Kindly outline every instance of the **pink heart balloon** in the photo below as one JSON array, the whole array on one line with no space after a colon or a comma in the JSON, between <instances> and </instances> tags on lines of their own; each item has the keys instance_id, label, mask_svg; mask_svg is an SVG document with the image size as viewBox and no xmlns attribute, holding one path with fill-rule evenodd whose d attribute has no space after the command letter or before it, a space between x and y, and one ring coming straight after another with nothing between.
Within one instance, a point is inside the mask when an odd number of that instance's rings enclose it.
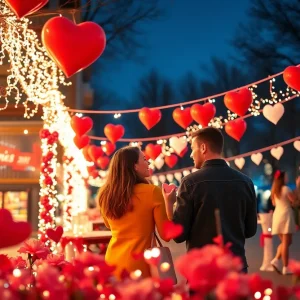
<instances>
[{"instance_id":1,"label":"pink heart balloon","mask_svg":"<svg viewBox=\"0 0 300 300\"><path fill-rule=\"evenodd\" d=\"M177 188L176 185L172 184L169 185L165 183L162 185L163 188L166 193L170 193L175 189Z\"/></svg>"}]
</instances>

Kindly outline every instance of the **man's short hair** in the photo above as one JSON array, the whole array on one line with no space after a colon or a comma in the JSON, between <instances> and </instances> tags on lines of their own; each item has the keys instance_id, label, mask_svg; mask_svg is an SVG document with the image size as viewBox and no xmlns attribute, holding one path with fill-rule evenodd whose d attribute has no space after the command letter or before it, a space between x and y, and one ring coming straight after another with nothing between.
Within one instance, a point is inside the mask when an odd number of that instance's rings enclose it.
<instances>
[{"instance_id":1,"label":"man's short hair","mask_svg":"<svg viewBox=\"0 0 300 300\"><path fill-rule=\"evenodd\" d=\"M224 140L222 132L218 129L213 127L207 127L202 129L195 131L197 132L192 133L192 138L196 138L197 143L198 142L202 142L207 143L209 148L211 152L215 153L220 154L223 152Z\"/></svg>"}]
</instances>

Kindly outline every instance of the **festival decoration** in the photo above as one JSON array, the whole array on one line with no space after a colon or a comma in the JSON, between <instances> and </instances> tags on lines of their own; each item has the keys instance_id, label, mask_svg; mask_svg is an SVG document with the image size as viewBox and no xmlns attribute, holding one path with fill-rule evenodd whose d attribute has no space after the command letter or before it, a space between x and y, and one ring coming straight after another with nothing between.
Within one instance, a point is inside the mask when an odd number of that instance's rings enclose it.
<instances>
[{"instance_id":1,"label":"festival decoration","mask_svg":"<svg viewBox=\"0 0 300 300\"><path fill-rule=\"evenodd\" d=\"M104 128L104 133L107 138L114 144L121 138L122 138L125 132L124 126L120 125L107 124Z\"/></svg>"},{"instance_id":2,"label":"festival decoration","mask_svg":"<svg viewBox=\"0 0 300 300\"><path fill-rule=\"evenodd\" d=\"M283 115L284 113L284 107L281 103L277 103L273 106L269 105L269 104L264 106L263 110L263 114L265 118L271 122L276 125Z\"/></svg>"},{"instance_id":3,"label":"festival decoration","mask_svg":"<svg viewBox=\"0 0 300 300\"><path fill-rule=\"evenodd\" d=\"M97 164L100 168L104 170L105 169L106 169L109 164L110 160L109 159L107 156L101 156L103 157L99 157L96 162L97 162Z\"/></svg>"},{"instance_id":4,"label":"festival decoration","mask_svg":"<svg viewBox=\"0 0 300 300\"><path fill-rule=\"evenodd\" d=\"M49 239L53 240L56 243L58 243L60 240L62 236L64 231L62 226L58 226L58 227L54 229L50 228L49 227L46 231L46 233Z\"/></svg>"},{"instance_id":5,"label":"festival decoration","mask_svg":"<svg viewBox=\"0 0 300 300\"><path fill-rule=\"evenodd\" d=\"M5 1L7 4L19 19L20 19L25 16L32 14L37 11L39 10L48 3L49 0L26 0L28 1L20 0L5 0Z\"/></svg>"},{"instance_id":6,"label":"festival decoration","mask_svg":"<svg viewBox=\"0 0 300 300\"><path fill-rule=\"evenodd\" d=\"M71 119L71 126L77 136L81 136L87 133L92 129L93 125L93 120L89 117L85 117L81 118L75 115Z\"/></svg>"},{"instance_id":7,"label":"festival decoration","mask_svg":"<svg viewBox=\"0 0 300 300\"><path fill-rule=\"evenodd\" d=\"M161 114L160 110L156 109L150 109L146 107L145 107L141 109L139 113L139 118L142 124L149 130L157 124L161 119Z\"/></svg>"},{"instance_id":8,"label":"festival decoration","mask_svg":"<svg viewBox=\"0 0 300 300\"><path fill-rule=\"evenodd\" d=\"M243 120L245 119L237 119L230 121L227 124L226 122L225 129L226 133L233 138L238 141L240 141L245 132L247 127L247 123Z\"/></svg>"},{"instance_id":9,"label":"festival decoration","mask_svg":"<svg viewBox=\"0 0 300 300\"><path fill-rule=\"evenodd\" d=\"M80 136L75 136L73 140L75 144L78 148L78 149L82 149L88 145L90 141L90 138L88 136L84 135Z\"/></svg>"},{"instance_id":10,"label":"festival decoration","mask_svg":"<svg viewBox=\"0 0 300 300\"><path fill-rule=\"evenodd\" d=\"M87 67L97 60L103 52L106 44L106 40L105 33L101 27L97 23L91 22L85 22L77 25L65 17L54 17L45 23L42 32L42 42L50 56L64 73L68 77L69 77Z\"/></svg>"},{"instance_id":11,"label":"festival decoration","mask_svg":"<svg viewBox=\"0 0 300 300\"><path fill-rule=\"evenodd\" d=\"M145 148L145 152L147 156L153 160L156 160L158 157L162 152L162 148L161 146L157 144L156 145L149 143L151 144L147 144L147 146Z\"/></svg>"},{"instance_id":12,"label":"festival decoration","mask_svg":"<svg viewBox=\"0 0 300 300\"><path fill-rule=\"evenodd\" d=\"M296 141L293 143L293 145L296 150L300 152L300 140Z\"/></svg>"},{"instance_id":13,"label":"festival decoration","mask_svg":"<svg viewBox=\"0 0 300 300\"><path fill-rule=\"evenodd\" d=\"M211 120L215 117L216 111L216 110L215 106L211 103L205 103L204 105L196 104L192 105L190 112L193 119L195 121L203 127L207 127Z\"/></svg>"},{"instance_id":14,"label":"festival decoration","mask_svg":"<svg viewBox=\"0 0 300 300\"><path fill-rule=\"evenodd\" d=\"M112 155L116 149L116 148L115 144L108 142L104 142L104 144L102 144L102 149L104 153L108 156Z\"/></svg>"},{"instance_id":15,"label":"festival decoration","mask_svg":"<svg viewBox=\"0 0 300 300\"><path fill-rule=\"evenodd\" d=\"M238 115L239 116L244 116L246 112L247 112L251 105L253 100L252 96L252 92L247 88L243 88L238 91L227 92L224 98L224 103L227 108Z\"/></svg>"},{"instance_id":16,"label":"festival decoration","mask_svg":"<svg viewBox=\"0 0 300 300\"><path fill-rule=\"evenodd\" d=\"M176 190L176 185L172 184L168 185L170 184L163 183L162 187L163 189L166 193L171 193L175 188Z\"/></svg>"},{"instance_id":17,"label":"festival decoration","mask_svg":"<svg viewBox=\"0 0 300 300\"><path fill-rule=\"evenodd\" d=\"M88 153L90 158L95 162L96 162L99 157L103 156L104 153L102 147L93 145L89 145L91 146L88 146Z\"/></svg>"},{"instance_id":18,"label":"festival decoration","mask_svg":"<svg viewBox=\"0 0 300 300\"><path fill-rule=\"evenodd\" d=\"M177 108L174 110L172 115L175 122L184 129L185 129L191 124L193 120L190 113L190 107L186 107L185 109L181 108Z\"/></svg>"},{"instance_id":19,"label":"festival decoration","mask_svg":"<svg viewBox=\"0 0 300 300\"><path fill-rule=\"evenodd\" d=\"M179 155L179 156L183 156L187 151L187 141L185 137L184 136L182 137L171 137L169 140L169 145L174 149L175 153Z\"/></svg>"},{"instance_id":20,"label":"festival decoration","mask_svg":"<svg viewBox=\"0 0 300 300\"><path fill-rule=\"evenodd\" d=\"M172 168L176 165L178 161L178 157L176 155L172 154L168 156L165 156L165 163L171 168Z\"/></svg>"},{"instance_id":21,"label":"festival decoration","mask_svg":"<svg viewBox=\"0 0 300 300\"><path fill-rule=\"evenodd\" d=\"M162 156L160 154L154 161L154 166L159 170L162 168L165 162Z\"/></svg>"},{"instance_id":22,"label":"festival decoration","mask_svg":"<svg viewBox=\"0 0 300 300\"><path fill-rule=\"evenodd\" d=\"M256 153L251 155L251 160L257 165L259 165L261 162L263 158L263 155L260 153Z\"/></svg>"},{"instance_id":23,"label":"festival decoration","mask_svg":"<svg viewBox=\"0 0 300 300\"><path fill-rule=\"evenodd\" d=\"M245 163L245 160L242 156L241 158L236 158L234 161L235 165L240 169L242 169L244 167Z\"/></svg>"},{"instance_id":24,"label":"festival decoration","mask_svg":"<svg viewBox=\"0 0 300 300\"><path fill-rule=\"evenodd\" d=\"M283 78L286 84L293 89L300 91L300 68L297 66L290 66L286 68L283 73Z\"/></svg>"},{"instance_id":25,"label":"festival decoration","mask_svg":"<svg viewBox=\"0 0 300 300\"><path fill-rule=\"evenodd\" d=\"M270 150L271 155L277 159L278 160L280 160L281 156L282 156L284 151L283 147L280 146L272 149L271 148L271 152Z\"/></svg>"}]
</instances>

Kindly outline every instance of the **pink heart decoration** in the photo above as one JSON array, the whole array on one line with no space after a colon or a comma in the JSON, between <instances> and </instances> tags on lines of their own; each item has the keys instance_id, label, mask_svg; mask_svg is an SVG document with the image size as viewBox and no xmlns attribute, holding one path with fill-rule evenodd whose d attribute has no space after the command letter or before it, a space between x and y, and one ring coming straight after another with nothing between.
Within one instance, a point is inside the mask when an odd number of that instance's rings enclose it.
<instances>
[{"instance_id":1,"label":"pink heart decoration","mask_svg":"<svg viewBox=\"0 0 300 300\"><path fill-rule=\"evenodd\" d=\"M260 153L255 153L257 154L252 154L251 156L251 160L257 165L259 165L263 158L263 155Z\"/></svg>"},{"instance_id":2,"label":"pink heart decoration","mask_svg":"<svg viewBox=\"0 0 300 300\"><path fill-rule=\"evenodd\" d=\"M269 104L264 106L263 110L263 114L265 118L271 122L276 125L283 115L284 113L284 106L280 103L278 103L273 106L269 105Z\"/></svg>"},{"instance_id":3,"label":"pink heart decoration","mask_svg":"<svg viewBox=\"0 0 300 300\"><path fill-rule=\"evenodd\" d=\"M11 214L8 210L4 209L0 209L0 249L3 248L13 246L18 244L29 238L30 235L32 230L31 225L27 222L14 222Z\"/></svg>"},{"instance_id":4,"label":"pink heart decoration","mask_svg":"<svg viewBox=\"0 0 300 300\"><path fill-rule=\"evenodd\" d=\"M166 239L173 239L179 236L183 233L183 226L180 224L176 224L171 221L166 221L163 225L163 233Z\"/></svg>"},{"instance_id":5,"label":"pink heart decoration","mask_svg":"<svg viewBox=\"0 0 300 300\"><path fill-rule=\"evenodd\" d=\"M186 149L187 145L187 141L185 137L178 137L174 136L169 139L169 144L174 150L178 155L184 151Z\"/></svg>"},{"instance_id":6,"label":"pink heart decoration","mask_svg":"<svg viewBox=\"0 0 300 300\"><path fill-rule=\"evenodd\" d=\"M55 229L50 228L46 230L46 233L49 238L50 239L54 241L56 243L58 243L60 240L63 234L63 227L61 226L59 226Z\"/></svg>"},{"instance_id":7,"label":"pink heart decoration","mask_svg":"<svg viewBox=\"0 0 300 300\"><path fill-rule=\"evenodd\" d=\"M170 193L175 189L177 188L176 185L172 184L169 185L165 183L162 185L163 188L166 193Z\"/></svg>"},{"instance_id":8,"label":"pink heart decoration","mask_svg":"<svg viewBox=\"0 0 300 300\"><path fill-rule=\"evenodd\" d=\"M272 156L278 160L280 160L281 156L282 156L284 151L283 147L279 146L280 147L272 148L270 152Z\"/></svg>"}]
</instances>

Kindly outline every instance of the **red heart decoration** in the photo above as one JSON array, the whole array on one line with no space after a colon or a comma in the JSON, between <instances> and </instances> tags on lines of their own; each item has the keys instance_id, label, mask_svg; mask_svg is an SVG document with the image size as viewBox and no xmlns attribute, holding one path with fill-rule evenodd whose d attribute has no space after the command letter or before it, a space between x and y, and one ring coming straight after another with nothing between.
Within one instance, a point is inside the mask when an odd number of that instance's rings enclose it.
<instances>
[{"instance_id":1,"label":"red heart decoration","mask_svg":"<svg viewBox=\"0 0 300 300\"><path fill-rule=\"evenodd\" d=\"M71 126L74 131L77 134L75 135L81 136L85 134L92 129L93 125L93 120L89 117L85 117L81 118L77 116L73 116L71 119Z\"/></svg>"},{"instance_id":2,"label":"red heart decoration","mask_svg":"<svg viewBox=\"0 0 300 300\"><path fill-rule=\"evenodd\" d=\"M93 161L88 152L89 146L87 146L83 148L82 151L83 155L86 160L87 161L92 162Z\"/></svg>"},{"instance_id":3,"label":"red heart decoration","mask_svg":"<svg viewBox=\"0 0 300 300\"><path fill-rule=\"evenodd\" d=\"M165 221L163 225L163 233L165 238L168 239L173 239L179 236L183 233L183 226L180 224L176 224L171 221Z\"/></svg>"},{"instance_id":4,"label":"red heart decoration","mask_svg":"<svg viewBox=\"0 0 300 300\"><path fill-rule=\"evenodd\" d=\"M214 105L211 103L205 103L204 105L196 104L192 105L190 112L193 119L195 121L203 127L207 127L209 123L214 117L216 113L216 109Z\"/></svg>"},{"instance_id":5,"label":"red heart decoration","mask_svg":"<svg viewBox=\"0 0 300 300\"><path fill-rule=\"evenodd\" d=\"M32 14L40 9L45 5L47 4L49 0L23 0L4 0L14 13L19 19L25 16Z\"/></svg>"},{"instance_id":6,"label":"red heart decoration","mask_svg":"<svg viewBox=\"0 0 300 300\"><path fill-rule=\"evenodd\" d=\"M161 146L157 144L155 145L151 143L149 143L145 148L145 152L146 156L147 158L147 156L153 160L155 160L162 152L162 148Z\"/></svg>"},{"instance_id":7,"label":"red heart decoration","mask_svg":"<svg viewBox=\"0 0 300 300\"><path fill-rule=\"evenodd\" d=\"M110 156L116 149L116 148L115 144L108 142L106 142L106 144L102 146L102 149L107 156Z\"/></svg>"},{"instance_id":8,"label":"red heart decoration","mask_svg":"<svg viewBox=\"0 0 300 300\"><path fill-rule=\"evenodd\" d=\"M173 154L169 155L171 156L165 156L165 163L171 168L173 168L176 164L178 160L177 156Z\"/></svg>"},{"instance_id":9,"label":"red heart decoration","mask_svg":"<svg viewBox=\"0 0 300 300\"><path fill-rule=\"evenodd\" d=\"M31 226L28 222L14 222L11 214L8 210L4 209L0 209L0 249L16 245L22 242L27 239L30 235L32 231Z\"/></svg>"},{"instance_id":10,"label":"red heart decoration","mask_svg":"<svg viewBox=\"0 0 300 300\"><path fill-rule=\"evenodd\" d=\"M75 136L73 140L75 144L78 148L79 149L81 149L85 147L89 144L90 140L90 138L88 136L84 135L80 136Z\"/></svg>"},{"instance_id":11,"label":"red heart decoration","mask_svg":"<svg viewBox=\"0 0 300 300\"><path fill-rule=\"evenodd\" d=\"M229 121L230 122L226 123L225 128L226 133L233 138L238 141L240 141L240 140L244 134L247 128L247 123L243 120L245 119L235 119L237 120Z\"/></svg>"},{"instance_id":12,"label":"red heart decoration","mask_svg":"<svg viewBox=\"0 0 300 300\"><path fill-rule=\"evenodd\" d=\"M142 124L149 130L157 124L161 119L161 113L159 109L150 109L145 107L141 109L139 113L139 118Z\"/></svg>"},{"instance_id":13,"label":"red heart decoration","mask_svg":"<svg viewBox=\"0 0 300 300\"><path fill-rule=\"evenodd\" d=\"M99 157L103 156L104 153L103 152L102 148L100 146L90 145L88 148L88 153L91 158L95 163Z\"/></svg>"},{"instance_id":14,"label":"red heart decoration","mask_svg":"<svg viewBox=\"0 0 300 300\"><path fill-rule=\"evenodd\" d=\"M58 227L54 229L50 228L46 230L46 233L49 238L50 239L54 241L56 243L58 243L60 240L63 234L63 228L62 226L58 226Z\"/></svg>"},{"instance_id":15,"label":"red heart decoration","mask_svg":"<svg viewBox=\"0 0 300 300\"><path fill-rule=\"evenodd\" d=\"M105 135L112 143L116 143L118 140L122 138L125 132L124 126L120 125L107 124L104 129L104 133Z\"/></svg>"},{"instance_id":16,"label":"red heart decoration","mask_svg":"<svg viewBox=\"0 0 300 300\"><path fill-rule=\"evenodd\" d=\"M77 25L65 17L54 17L46 22L42 30L42 42L50 56L67 77L69 77L87 67L97 60L103 52L106 44L106 39L104 30L97 24L93 22L85 22Z\"/></svg>"},{"instance_id":17,"label":"red heart decoration","mask_svg":"<svg viewBox=\"0 0 300 300\"><path fill-rule=\"evenodd\" d=\"M176 123L184 129L185 129L191 124L193 120L190 113L190 107L186 107L186 108L182 110L181 108L176 108L173 112L173 118Z\"/></svg>"},{"instance_id":18,"label":"red heart decoration","mask_svg":"<svg viewBox=\"0 0 300 300\"><path fill-rule=\"evenodd\" d=\"M300 91L300 68L296 66L290 66L286 68L283 73L283 78L286 84L290 87L298 91Z\"/></svg>"},{"instance_id":19,"label":"red heart decoration","mask_svg":"<svg viewBox=\"0 0 300 300\"><path fill-rule=\"evenodd\" d=\"M163 188L166 193L171 193L175 188L176 190L176 185L172 184L169 185L165 183L164 182L162 186Z\"/></svg>"},{"instance_id":20,"label":"red heart decoration","mask_svg":"<svg viewBox=\"0 0 300 300\"><path fill-rule=\"evenodd\" d=\"M252 96L252 92L247 88L243 88L238 91L239 92L233 91L234 92L229 92L225 95L224 100L225 106L230 110L235 113L239 116L241 116L245 115L245 114L252 103L253 99Z\"/></svg>"},{"instance_id":21,"label":"red heart decoration","mask_svg":"<svg viewBox=\"0 0 300 300\"><path fill-rule=\"evenodd\" d=\"M101 156L103 157L99 157L97 160L97 164L101 169L105 170L107 167L110 161L108 157L106 156Z\"/></svg>"}]
</instances>

